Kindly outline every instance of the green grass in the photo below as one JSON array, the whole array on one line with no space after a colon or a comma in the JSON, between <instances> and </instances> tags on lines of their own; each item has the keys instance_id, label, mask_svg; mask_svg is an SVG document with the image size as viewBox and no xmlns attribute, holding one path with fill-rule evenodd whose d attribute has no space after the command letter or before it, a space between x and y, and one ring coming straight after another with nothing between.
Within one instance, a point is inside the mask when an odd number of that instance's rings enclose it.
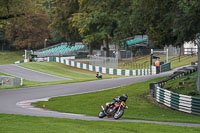
<instances>
[{"instance_id":1,"label":"green grass","mask_svg":"<svg viewBox=\"0 0 200 133\"><path fill-rule=\"evenodd\" d=\"M96 72L92 72L87 70L80 69L68 66L64 64L53 62L41 62L37 63L33 62L35 63L25 63L19 64L20 66L31 69L46 73L54 75L71 79L77 81L85 81L98 79L96 77ZM103 79L111 78L113 77L112 75L104 74L103 75ZM114 76L114 78L119 77L121 76Z\"/></svg>"},{"instance_id":2,"label":"green grass","mask_svg":"<svg viewBox=\"0 0 200 133\"><path fill-rule=\"evenodd\" d=\"M24 79L23 82L23 88L28 87L42 86L58 84L63 84L79 82L83 82L95 80L102 80L96 78L96 73L94 72L89 71L71 67L60 63L52 62L34 62L30 63L23 63L18 65L20 66L38 71L54 75L61 77L68 78L72 80L57 81L51 82L40 82L32 81ZM115 78L124 77L122 76L116 76L105 74L103 74L103 79ZM22 86L13 86L15 87L10 86L8 87L0 87L0 89L8 89L19 88ZM6 74L0 73L0 75L11 76Z\"/></svg>"},{"instance_id":3,"label":"green grass","mask_svg":"<svg viewBox=\"0 0 200 133\"><path fill-rule=\"evenodd\" d=\"M60 63L52 62L34 62L30 63L23 63L18 65L20 66L38 71L54 75L61 77L68 78L72 80L57 81L51 82L40 82L32 81L24 79L22 88L27 87L43 86L50 85L59 84L63 84L79 82L83 82L95 80L102 80L96 78L96 73L94 72L89 71L71 67ZM115 78L124 77L122 76L116 76L105 74L103 74L103 79ZM21 86L10 86L6 87L0 87L0 89L7 89L20 88ZM0 73L0 75L11 76L6 74Z\"/></svg>"},{"instance_id":4,"label":"green grass","mask_svg":"<svg viewBox=\"0 0 200 133\"><path fill-rule=\"evenodd\" d=\"M12 64L16 61L25 59L24 58L23 56L24 52L22 51L16 51L14 52L0 52L0 65L5 64Z\"/></svg>"},{"instance_id":5,"label":"green grass","mask_svg":"<svg viewBox=\"0 0 200 133\"><path fill-rule=\"evenodd\" d=\"M129 107L129 109L125 110L125 114L124 114L123 118L130 119L141 119L145 120L162 121L181 122L196 123L200 123L200 116L193 115L180 112L170 109L155 103L154 102L148 94L149 92L149 83L157 81L162 79L158 78L160 79L156 79L140 83L138 83L122 87L104 91L92 93L84 94L69 96L58 97L50 99L48 102L44 102L34 103L34 105L36 105L41 108L44 103L48 109L55 110L61 112L66 112L70 113L83 114L93 116L97 116L100 110L100 105L104 105L107 102L112 101L112 98L123 94L124 93L128 94L129 98L128 99L127 104Z\"/></svg>"},{"instance_id":6,"label":"green grass","mask_svg":"<svg viewBox=\"0 0 200 133\"><path fill-rule=\"evenodd\" d=\"M183 127L179 127L164 125L149 124L139 123L117 122L92 121L75 120L56 118L35 117L31 116L9 115L4 114L0 114L0 132L3 133L198 133L200 132L200 128Z\"/></svg>"},{"instance_id":7,"label":"green grass","mask_svg":"<svg viewBox=\"0 0 200 133\"><path fill-rule=\"evenodd\" d=\"M59 84L63 84L79 82L83 82L95 80L102 80L96 78L96 73L94 72L89 71L76 68L71 67L60 63L50 62L35 62L31 63L23 63L18 65L20 66L38 71L54 75L61 77L68 78L72 80L57 81L51 82L39 82L27 80L24 79L23 81L24 85L21 87L30 87L41 86ZM103 79L115 78L124 77L122 76L116 76L105 74L103 74ZM7 88L0 88L1 89L9 89L16 88L17 87L9 87ZM6 75L5 73L4 75ZM7 76L9 76L8 74Z\"/></svg>"},{"instance_id":8,"label":"green grass","mask_svg":"<svg viewBox=\"0 0 200 133\"><path fill-rule=\"evenodd\" d=\"M187 95L191 96L200 97L200 93L197 92L196 88L197 72L193 73L189 75L173 80L168 81L166 85L163 87L169 90L180 94Z\"/></svg>"},{"instance_id":9,"label":"green grass","mask_svg":"<svg viewBox=\"0 0 200 133\"><path fill-rule=\"evenodd\" d=\"M140 57L132 60L124 60L119 62L118 68L123 69L137 69L144 68L142 67L148 68L150 64L150 56L142 56L144 57ZM177 56L169 56L168 59L170 63L171 61L171 67L172 69L183 66L190 64L192 63L190 62L194 62L197 61L198 56L182 56L181 55L180 60L179 62L179 57ZM167 58L163 55L158 55L159 58L160 56L160 61L165 61L166 59Z\"/></svg>"},{"instance_id":10,"label":"green grass","mask_svg":"<svg viewBox=\"0 0 200 133\"><path fill-rule=\"evenodd\" d=\"M11 75L5 74L0 72L0 76L9 76Z\"/></svg>"}]
</instances>

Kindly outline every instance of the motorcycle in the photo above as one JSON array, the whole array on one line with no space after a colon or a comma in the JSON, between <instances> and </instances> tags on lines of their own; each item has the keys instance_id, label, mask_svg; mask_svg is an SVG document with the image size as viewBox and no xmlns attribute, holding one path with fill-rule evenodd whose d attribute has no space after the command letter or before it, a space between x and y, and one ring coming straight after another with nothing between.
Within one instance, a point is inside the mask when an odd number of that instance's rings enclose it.
<instances>
[{"instance_id":1,"label":"motorcycle","mask_svg":"<svg viewBox=\"0 0 200 133\"><path fill-rule=\"evenodd\" d=\"M112 102L106 103L106 107L104 109L104 106L101 106L101 109L103 110L100 111L98 116L100 117L98 118L104 118L106 116L110 118L111 117L115 119L117 119L121 118L124 113L124 109L128 109L128 106L126 106L126 102L128 98L129 97L125 94L124 94L121 96L116 97L112 100L115 100Z\"/></svg>"}]
</instances>

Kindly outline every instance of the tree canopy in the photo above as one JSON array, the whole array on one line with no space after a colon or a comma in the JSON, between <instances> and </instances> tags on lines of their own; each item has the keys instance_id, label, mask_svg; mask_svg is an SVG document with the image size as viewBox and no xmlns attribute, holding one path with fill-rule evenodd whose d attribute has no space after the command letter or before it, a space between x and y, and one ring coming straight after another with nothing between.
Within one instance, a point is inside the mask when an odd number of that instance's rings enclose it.
<instances>
[{"instance_id":1,"label":"tree canopy","mask_svg":"<svg viewBox=\"0 0 200 133\"><path fill-rule=\"evenodd\" d=\"M176 45L180 45L185 41L194 40L196 35L199 31L200 8L200 4L198 0L169 0L165 1L155 0L116 0L100 0L96 1L92 0L0 0L0 27L10 27L15 22L24 20L24 23L28 22L30 14L37 17L39 10L44 16L49 15L49 17L44 17L43 22L49 20L48 27L43 27L51 31L51 40L56 42L63 41L69 41L73 42L80 41L95 45L94 42L105 41L108 43L116 43L125 38L140 34L147 34L155 46L156 47L160 47L171 44Z\"/></svg>"}]
</instances>

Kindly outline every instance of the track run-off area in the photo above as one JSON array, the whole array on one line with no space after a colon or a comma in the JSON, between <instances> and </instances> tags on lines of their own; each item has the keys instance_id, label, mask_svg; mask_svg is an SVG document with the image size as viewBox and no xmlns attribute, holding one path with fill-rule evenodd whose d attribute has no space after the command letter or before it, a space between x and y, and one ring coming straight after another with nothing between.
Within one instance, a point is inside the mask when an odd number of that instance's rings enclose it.
<instances>
[{"instance_id":1,"label":"track run-off area","mask_svg":"<svg viewBox=\"0 0 200 133\"><path fill-rule=\"evenodd\" d=\"M88 116L76 114L64 113L57 112L44 109L36 108L31 105L31 103L41 101L45 101L49 99L49 98L61 96L73 95L92 92L101 91L105 90L122 86L129 85L134 83L146 81L152 79L169 75L173 73L173 70L171 71L155 75L142 76L134 77L128 77L112 79L97 80L93 81L85 82L74 83L54 85L47 86L43 86L27 88L20 88L14 89L0 90L0 113L5 114L15 114L33 116L52 117L61 118L76 119L94 121L106 121L125 122L148 123L166 125L180 126L193 127L200 127L200 124L181 123L163 122L154 121L136 120L132 120L122 119L118 120L110 119L100 119L97 117Z\"/></svg>"}]
</instances>

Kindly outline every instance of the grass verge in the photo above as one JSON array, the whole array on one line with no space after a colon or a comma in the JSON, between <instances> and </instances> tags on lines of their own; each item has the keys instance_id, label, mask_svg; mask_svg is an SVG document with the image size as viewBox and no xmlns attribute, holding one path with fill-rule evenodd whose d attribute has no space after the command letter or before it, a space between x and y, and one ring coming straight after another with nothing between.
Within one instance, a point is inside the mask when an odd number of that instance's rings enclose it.
<instances>
[{"instance_id":1,"label":"grass verge","mask_svg":"<svg viewBox=\"0 0 200 133\"><path fill-rule=\"evenodd\" d=\"M140 57L136 59L130 60L124 60L119 62L118 67L121 69L140 69L144 67L147 68L149 68L150 60L150 56L142 56L144 57ZM196 56L180 56L180 61L178 56L169 56L169 58L168 59L170 63L171 61L171 67L172 69L187 65L191 64L191 62L193 62L197 61L198 57ZM163 55L158 55L156 56L160 57L160 61L165 61L166 59L167 58Z\"/></svg>"},{"instance_id":2,"label":"grass verge","mask_svg":"<svg viewBox=\"0 0 200 133\"><path fill-rule=\"evenodd\" d=\"M34 62L30 63L23 63L18 65L20 66L41 72L50 74L71 79L71 80L58 81L50 82L39 82L27 80L24 79L23 81L24 85L21 87L29 87L42 86L58 84L63 84L79 82L83 82L95 80L102 80L96 78L96 73L94 72L89 71L76 68L71 67L60 63L52 62ZM103 74L103 79L115 78L124 77L122 76L116 76L105 74ZM17 87L8 87L6 88L0 88L1 89L9 89L16 88ZM1 73L3 75L7 75L5 74ZM8 74L7 76L9 76Z\"/></svg>"},{"instance_id":3,"label":"grass verge","mask_svg":"<svg viewBox=\"0 0 200 133\"><path fill-rule=\"evenodd\" d=\"M158 133L175 133L173 132L180 133L198 133L200 132L200 128L179 127L163 125L149 124L139 123L117 122L92 121L75 120L56 118L35 117L31 116L10 115L4 114L0 114L0 132L3 133L56 133L107 133Z\"/></svg>"},{"instance_id":4,"label":"grass verge","mask_svg":"<svg viewBox=\"0 0 200 133\"><path fill-rule=\"evenodd\" d=\"M197 92L196 86L197 76L197 72L193 73L189 75L173 80L168 81L166 85L163 87L169 90L180 94L187 95L191 96L200 97L200 93Z\"/></svg>"},{"instance_id":5,"label":"grass verge","mask_svg":"<svg viewBox=\"0 0 200 133\"><path fill-rule=\"evenodd\" d=\"M98 79L94 76L96 76L96 73L91 71L80 69L68 66L64 64L53 62L35 62L33 63L25 63L19 64L20 66L31 69L42 72L54 75L71 79L77 81L93 80ZM103 74L103 78L105 79L115 77L113 78L120 77L121 76L116 76L105 74Z\"/></svg>"},{"instance_id":6,"label":"grass verge","mask_svg":"<svg viewBox=\"0 0 200 133\"><path fill-rule=\"evenodd\" d=\"M16 61L25 59L24 58L23 56L24 52L22 51L16 51L14 52L0 52L0 65L5 64L12 64Z\"/></svg>"},{"instance_id":7,"label":"grass verge","mask_svg":"<svg viewBox=\"0 0 200 133\"><path fill-rule=\"evenodd\" d=\"M48 109L55 110L61 112L90 115L93 116L97 116L100 110L100 105L104 105L107 102L112 101L112 98L122 94L124 93L128 94L129 98L128 99L127 104L129 107L129 109L125 110L125 114L124 114L123 118L130 119L139 119L157 121L181 122L196 123L200 123L200 116L193 115L180 112L170 109L155 103L154 102L148 94L149 92L149 83L161 80L161 78L157 79L156 79L144 82L134 84L118 88L108 90L99 92L84 94L70 96L66 96L53 98L46 102L44 102L34 103L34 105L41 108L44 103Z\"/></svg>"}]
</instances>

